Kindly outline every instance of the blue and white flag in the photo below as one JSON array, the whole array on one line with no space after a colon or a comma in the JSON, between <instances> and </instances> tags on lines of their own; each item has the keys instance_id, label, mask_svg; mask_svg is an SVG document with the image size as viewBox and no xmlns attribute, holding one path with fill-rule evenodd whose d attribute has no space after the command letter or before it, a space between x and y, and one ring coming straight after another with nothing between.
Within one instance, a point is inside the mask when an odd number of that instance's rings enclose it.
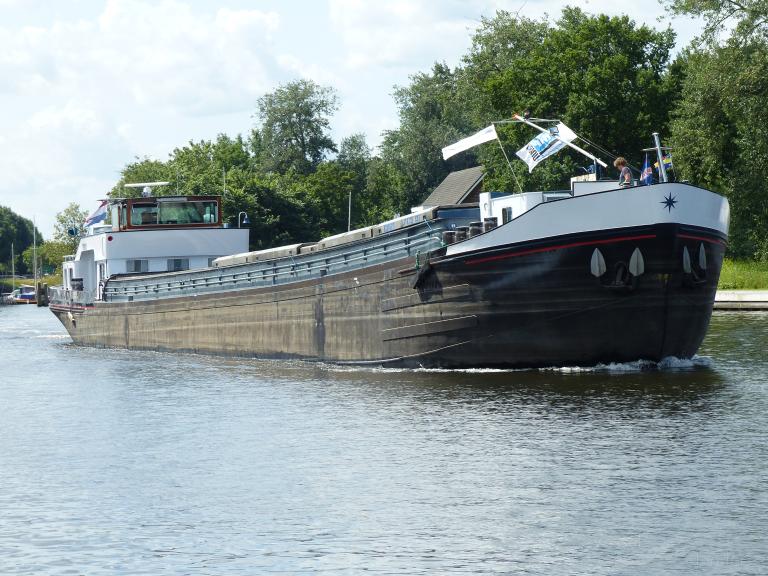
<instances>
[{"instance_id":1,"label":"blue and white flag","mask_svg":"<svg viewBox=\"0 0 768 576\"><path fill-rule=\"evenodd\" d=\"M645 159L640 177L641 184L646 185L651 185L653 182L653 170L650 164L648 154L646 153Z\"/></svg>"},{"instance_id":2,"label":"blue and white flag","mask_svg":"<svg viewBox=\"0 0 768 576\"><path fill-rule=\"evenodd\" d=\"M566 142L570 142L578 136L573 131L561 122L551 128L545 133L543 132L534 138L515 154L528 165L529 173L543 160L556 153L564 147Z\"/></svg>"},{"instance_id":3,"label":"blue and white flag","mask_svg":"<svg viewBox=\"0 0 768 576\"><path fill-rule=\"evenodd\" d=\"M103 200L100 205L85 221L85 227L89 227L94 225L105 220L107 216L107 208L108 204L107 200Z\"/></svg>"}]
</instances>

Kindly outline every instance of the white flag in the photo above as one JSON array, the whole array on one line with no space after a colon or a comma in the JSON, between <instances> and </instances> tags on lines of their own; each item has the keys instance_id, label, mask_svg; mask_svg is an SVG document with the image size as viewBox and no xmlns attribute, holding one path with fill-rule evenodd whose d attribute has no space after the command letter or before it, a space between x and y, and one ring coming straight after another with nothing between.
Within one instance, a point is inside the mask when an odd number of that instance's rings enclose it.
<instances>
[{"instance_id":1,"label":"white flag","mask_svg":"<svg viewBox=\"0 0 768 576\"><path fill-rule=\"evenodd\" d=\"M578 136L573 131L561 122L549 129L547 133L543 132L538 135L516 153L517 156L529 166L529 173L543 160L557 152L565 146L565 142L570 142Z\"/></svg>"},{"instance_id":2,"label":"white flag","mask_svg":"<svg viewBox=\"0 0 768 576\"><path fill-rule=\"evenodd\" d=\"M494 125L490 125L482 130L442 149L443 158L445 160L458 153L480 144L490 141L497 138L497 134Z\"/></svg>"}]
</instances>

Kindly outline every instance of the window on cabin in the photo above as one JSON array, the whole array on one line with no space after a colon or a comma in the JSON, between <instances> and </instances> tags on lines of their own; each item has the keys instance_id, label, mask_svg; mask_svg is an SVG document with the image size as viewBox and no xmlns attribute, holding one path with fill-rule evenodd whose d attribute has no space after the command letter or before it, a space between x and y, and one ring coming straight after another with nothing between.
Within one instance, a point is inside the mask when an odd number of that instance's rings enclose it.
<instances>
[{"instance_id":1,"label":"window on cabin","mask_svg":"<svg viewBox=\"0 0 768 576\"><path fill-rule=\"evenodd\" d=\"M176 259L167 259L167 270L171 272L189 270L189 258L178 258Z\"/></svg>"},{"instance_id":2,"label":"window on cabin","mask_svg":"<svg viewBox=\"0 0 768 576\"><path fill-rule=\"evenodd\" d=\"M126 260L126 273L141 273L148 272L148 259L134 259L132 260Z\"/></svg>"},{"instance_id":3,"label":"window on cabin","mask_svg":"<svg viewBox=\"0 0 768 576\"><path fill-rule=\"evenodd\" d=\"M156 203L134 203L131 208L131 213L130 217L131 223L134 226L148 225L157 224L158 210Z\"/></svg>"},{"instance_id":4,"label":"window on cabin","mask_svg":"<svg viewBox=\"0 0 768 576\"><path fill-rule=\"evenodd\" d=\"M219 221L218 204L217 202L209 201L207 202L197 202L194 204L200 205L200 210L203 216L203 223L216 223Z\"/></svg>"},{"instance_id":5,"label":"window on cabin","mask_svg":"<svg viewBox=\"0 0 768 576\"><path fill-rule=\"evenodd\" d=\"M219 220L218 205L217 201L179 201L170 200L157 202L133 203L131 213L131 225L163 225L216 224Z\"/></svg>"},{"instance_id":6,"label":"window on cabin","mask_svg":"<svg viewBox=\"0 0 768 576\"><path fill-rule=\"evenodd\" d=\"M512 220L512 208L510 207L506 207L502 209L502 223L504 224Z\"/></svg>"}]
</instances>

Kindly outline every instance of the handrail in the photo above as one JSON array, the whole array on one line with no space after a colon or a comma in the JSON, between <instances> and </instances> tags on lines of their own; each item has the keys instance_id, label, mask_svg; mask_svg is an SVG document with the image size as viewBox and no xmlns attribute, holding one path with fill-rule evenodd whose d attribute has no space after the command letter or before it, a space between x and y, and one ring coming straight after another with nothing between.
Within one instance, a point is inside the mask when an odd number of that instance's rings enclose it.
<instances>
[{"instance_id":1,"label":"handrail","mask_svg":"<svg viewBox=\"0 0 768 576\"><path fill-rule=\"evenodd\" d=\"M245 263L217 269L211 268L195 271L177 272L160 278L156 276L133 280L123 279L110 281L104 289L104 300L116 301L155 294L205 290L215 291L226 286L242 288L281 284L287 279L309 278L322 275L322 270L338 272L355 267L369 261L392 257L392 247L397 246L405 255L435 241L435 231L430 225L427 230L411 235L406 235L373 245L369 242L350 252L347 244L337 249L296 258L292 255L288 258L259 262ZM438 238L438 247L442 242ZM147 282L151 278L156 281Z\"/></svg>"},{"instance_id":2,"label":"handrail","mask_svg":"<svg viewBox=\"0 0 768 576\"><path fill-rule=\"evenodd\" d=\"M80 291L68 289L61 286L48 288L48 298L50 304L62 305L70 307L74 305L79 306L86 306L93 305L96 299L96 290L84 291Z\"/></svg>"}]
</instances>

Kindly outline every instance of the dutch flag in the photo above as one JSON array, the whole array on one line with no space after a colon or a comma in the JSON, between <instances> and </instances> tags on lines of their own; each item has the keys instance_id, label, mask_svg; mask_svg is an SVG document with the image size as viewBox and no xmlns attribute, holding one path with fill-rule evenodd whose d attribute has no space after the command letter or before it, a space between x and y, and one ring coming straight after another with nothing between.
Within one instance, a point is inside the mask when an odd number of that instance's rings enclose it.
<instances>
[{"instance_id":1,"label":"dutch flag","mask_svg":"<svg viewBox=\"0 0 768 576\"><path fill-rule=\"evenodd\" d=\"M108 204L107 200L103 200L98 208L86 219L85 223L85 227L89 227L94 225L105 220L107 215L107 206Z\"/></svg>"},{"instance_id":2,"label":"dutch flag","mask_svg":"<svg viewBox=\"0 0 768 576\"><path fill-rule=\"evenodd\" d=\"M653 182L653 172L650 165L648 154L646 152L645 160L641 174L640 180L643 185L651 185Z\"/></svg>"}]
</instances>

